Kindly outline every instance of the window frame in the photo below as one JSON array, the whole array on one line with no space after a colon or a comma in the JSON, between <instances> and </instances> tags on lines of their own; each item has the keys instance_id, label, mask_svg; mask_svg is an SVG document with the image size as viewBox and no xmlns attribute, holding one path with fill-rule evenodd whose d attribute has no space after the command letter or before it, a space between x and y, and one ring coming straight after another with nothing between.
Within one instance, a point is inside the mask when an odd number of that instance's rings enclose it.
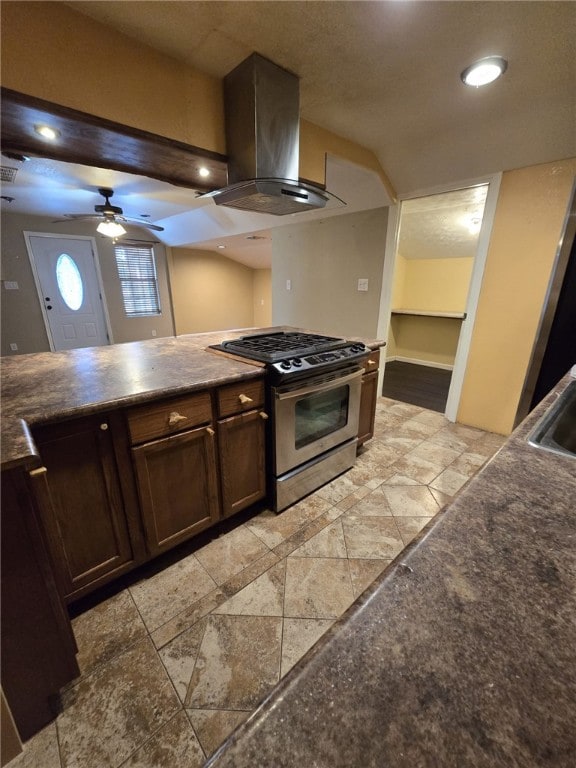
<instances>
[{"instance_id":1,"label":"window frame","mask_svg":"<svg viewBox=\"0 0 576 768\"><path fill-rule=\"evenodd\" d=\"M125 316L131 318L157 317L162 315L162 308L159 290L155 251L153 245L117 242L113 247ZM127 263L121 263L122 254L127 259Z\"/></svg>"}]
</instances>

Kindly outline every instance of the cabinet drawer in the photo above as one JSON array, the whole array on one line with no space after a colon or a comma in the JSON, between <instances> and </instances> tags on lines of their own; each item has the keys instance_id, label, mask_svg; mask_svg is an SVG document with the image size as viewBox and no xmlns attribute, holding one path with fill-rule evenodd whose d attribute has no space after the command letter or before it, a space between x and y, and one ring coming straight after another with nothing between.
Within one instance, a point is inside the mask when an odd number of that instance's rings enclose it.
<instances>
[{"instance_id":1,"label":"cabinet drawer","mask_svg":"<svg viewBox=\"0 0 576 768\"><path fill-rule=\"evenodd\" d=\"M379 366L380 356L380 351L378 348L377 350L373 350L363 364L364 369L368 373L378 370Z\"/></svg>"},{"instance_id":2,"label":"cabinet drawer","mask_svg":"<svg viewBox=\"0 0 576 768\"><path fill-rule=\"evenodd\" d=\"M217 390L218 404L218 414L220 418L256 408L261 408L264 404L264 381L261 379L241 382L223 387Z\"/></svg>"},{"instance_id":3,"label":"cabinet drawer","mask_svg":"<svg viewBox=\"0 0 576 768\"><path fill-rule=\"evenodd\" d=\"M211 400L208 391L184 397L130 409L127 414L131 443L136 444L180 432L204 424L210 423L212 419Z\"/></svg>"}]
</instances>

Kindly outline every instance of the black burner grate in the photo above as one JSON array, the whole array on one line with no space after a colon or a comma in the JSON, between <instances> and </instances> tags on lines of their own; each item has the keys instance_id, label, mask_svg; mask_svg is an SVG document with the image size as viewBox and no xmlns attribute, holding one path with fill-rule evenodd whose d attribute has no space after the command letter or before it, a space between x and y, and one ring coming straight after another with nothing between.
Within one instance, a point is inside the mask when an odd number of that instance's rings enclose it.
<instances>
[{"instance_id":1,"label":"black burner grate","mask_svg":"<svg viewBox=\"0 0 576 768\"><path fill-rule=\"evenodd\" d=\"M251 336L245 336L238 339L223 342L220 347L225 351L259 361L272 363L293 356L302 356L335 349L345 344L345 339L334 337L298 332L279 332L271 334L262 334Z\"/></svg>"}]
</instances>

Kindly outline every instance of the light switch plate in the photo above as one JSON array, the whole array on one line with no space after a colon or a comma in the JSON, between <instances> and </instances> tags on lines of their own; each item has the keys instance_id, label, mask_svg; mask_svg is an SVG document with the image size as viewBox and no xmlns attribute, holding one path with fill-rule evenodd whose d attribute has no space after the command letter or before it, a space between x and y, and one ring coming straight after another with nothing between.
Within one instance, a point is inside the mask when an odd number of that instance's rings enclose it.
<instances>
[{"instance_id":1,"label":"light switch plate","mask_svg":"<svg viewBox=\"0 0 576 768\"><path fill-rule=\"evenodd\" d=\"M286 290L290 291L292 286L291 284L291 280L289 279L287 279L286 282Z\"/></svg>"},{"instance_id":2,"label":"light switch plate","mask_svg":"<svg viewBox=\"0 0 576 768\"><path fill-rule=\"evenodd\" d=\"M368 282L369 282L367 278L361 278L359 279L358 280L358 286L357 290L360 291L368 291Z\"/></svg>"},{"instance_id":3,"label":"light switch plate","mask_svg":"<svg viewBox=\"0 0 576 768\"><path fill-rule=\"evenodd\" d=\"M4 288L7 290L18 290L19 286L18 282L14 281L4 281Z\"/></svg>"}]
</instances>

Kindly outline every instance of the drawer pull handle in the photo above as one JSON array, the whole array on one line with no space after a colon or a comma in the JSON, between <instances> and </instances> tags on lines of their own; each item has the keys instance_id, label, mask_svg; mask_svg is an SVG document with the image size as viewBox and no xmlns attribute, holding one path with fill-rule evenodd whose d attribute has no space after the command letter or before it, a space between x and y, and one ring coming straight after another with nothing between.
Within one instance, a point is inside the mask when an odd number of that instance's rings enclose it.
<instances>
[{"instance_id":1,"label":"drawer pull handle","mask_svg":"<svg viewBox=\"0 0 576 768\"><path fill-rule=\"evenodd\" d=\"M369 366L373 366L377 364L376 361L372 360L367 360L367 365Z\"/></svg>"},{"instance_id":2,"label":"drawer pull handle","mask_svg":"<svg viewBox=\"0 0 576 768\"><path fill-rule=\"evenodd\" d=\"M178 413L178 412L174 411L169 414L168 422L169 426L175 426L180 422L187 419L187 417Z\"/></svg>"},{"instance_id":3,"label":"drawer pull handle","mask_svg":"<svg viewBox=\"0 0 576 768\"><path fill-rule=\"evenodd\" d=\"M215 434L215 430L210 427L206 427L206 432L207 432L209 436L213 437Z\"/></svg>"},{"instance_id":4,"label":"drawer pull handle","mask_svg":"<svg viewBox=\"0 0 576 768\"><path fill-rule=\"evenodd\" d=\"M108 430L109 426L106 422L105 422L101 424L100 427L101 430L104 431Z\"/></svg>"},{"instance_id":5,"label":"drawer pull handle","mask_svg":"<svg viewBox=\"0 0 576 768\"><path fill-rule=\"evenodd\" d=\"M239 400L242 405L248 404L253 402L253 399L248 396L244 394L240 394L238 397Z\"/></svg>"},{"instance_id":6,"label":"drawer pull handle","mask_svg":"<svg viewBox=\"0 0 576 768\"><path fill-rule=\"evenodd\" d=\"M259 413L260 417L264 420L266 420L269 418L268 414L262 411Z\"/></svg>"}]
</instances>

